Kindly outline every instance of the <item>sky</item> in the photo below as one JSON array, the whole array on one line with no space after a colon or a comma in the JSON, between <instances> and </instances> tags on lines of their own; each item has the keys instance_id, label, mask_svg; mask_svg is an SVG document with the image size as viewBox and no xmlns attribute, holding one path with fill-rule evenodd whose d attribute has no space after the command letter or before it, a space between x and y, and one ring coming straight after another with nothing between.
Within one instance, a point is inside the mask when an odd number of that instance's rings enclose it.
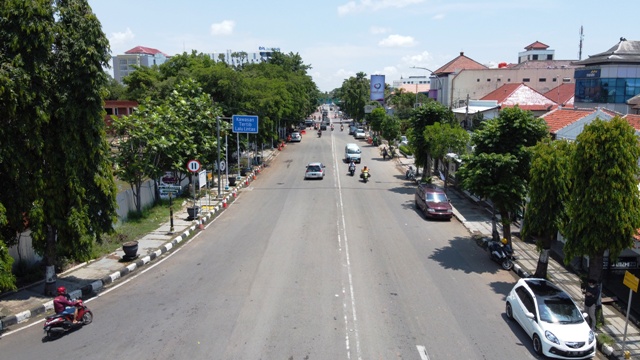
<instances>
[{"instance_id":1,"label":"sky","mask_svg":"<svg viewBox=\"0 0 640 360\"><path fill-rule=\"evenodd\" d=\"M640 40L640 28L637 24L637 16L640 12L640 1L630 0L597 1L593 0L466 0L325 0L321 1L289 0L266 1L262 0L227 1L215 0L88 0L89 4L102 24L102 29L109 40L113 57L137 46L155 48L170 56L185 52L212 53L231 51L258 52L260 47L279 48L281 52L299 54L304 64L311 66L308 72L321 91L330 91L341 86L344 80L360 72L384 75L387 83L411 76L428 76L430 71L412 67L422 67L434 71L462 53L474 60L490 67L496 67L499 62L517 63L518 53L524 51L524 47L536 41L549 45L558 60L578 60L581 27L583 27L582 59L607 50L617 44L622 36L629 40Z\"/></svg>"}]
</instances>

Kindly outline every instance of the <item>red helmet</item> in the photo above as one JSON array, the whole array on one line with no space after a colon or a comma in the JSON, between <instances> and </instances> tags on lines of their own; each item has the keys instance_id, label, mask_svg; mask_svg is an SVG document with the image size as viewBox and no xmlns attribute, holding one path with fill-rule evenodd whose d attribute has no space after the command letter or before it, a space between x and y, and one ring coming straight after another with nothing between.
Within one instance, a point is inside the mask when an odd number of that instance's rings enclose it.
<instances>
[{"instance_id":1,"label":"red helmet","mask_svg":"<svg viewBox=\"0 0 640 360\"><path fill-rule=\"evenodd\" d=\"M61 287L58 287L57 291L58 295L62 295L66 294L66 288L63 286L59 286Z\"/></svg>"}]
</instances>

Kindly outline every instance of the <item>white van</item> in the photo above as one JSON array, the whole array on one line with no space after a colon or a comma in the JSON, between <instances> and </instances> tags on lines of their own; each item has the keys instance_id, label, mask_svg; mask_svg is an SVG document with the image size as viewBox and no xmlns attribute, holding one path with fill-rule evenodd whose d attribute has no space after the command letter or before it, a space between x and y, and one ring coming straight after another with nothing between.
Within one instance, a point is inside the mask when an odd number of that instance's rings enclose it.
<instances>
[{"instance_id":1,"label":"white van","mask_svg":"<svg viewBox=\"0 0 640 360\"><path fill-rule=\"evenodd\" d=\"M361 151L358 145L354 143L350 143L345 146L345 161L349 163L352 159L355 163L360 163L361 161Z\"/></svg>"}]
</instances>

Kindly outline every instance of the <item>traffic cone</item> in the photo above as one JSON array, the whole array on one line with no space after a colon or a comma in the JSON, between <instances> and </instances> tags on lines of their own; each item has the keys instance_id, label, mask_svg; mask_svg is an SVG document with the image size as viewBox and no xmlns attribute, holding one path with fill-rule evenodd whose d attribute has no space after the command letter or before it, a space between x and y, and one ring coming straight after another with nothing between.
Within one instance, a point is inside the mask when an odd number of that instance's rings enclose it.
<instances>
[{"instance_id":1,"label":"traffic cone","mask_svg":"<svg viewBox=\"0 0 640 360\"><path fill-rule=\"evenodd\" d=\"M253 180L257 180L255 179L257 178L255 172L253 175Z\"/></svg>"},{"instance_id":2,"label":"traffic cone","mask_svg":"<svg viewBox=\"0 0 640 360\"><path fill-rule=\"evenodd\" d=\"M236 192L235 189L232 193L233 197L236 198Z\"/></svg>"},{"instance_id":3,"label":"traffic cone","mask_svg":"<svg viewBox=\"0 0 640 360\"><path fill-rule=\"evenodd\" d=\"M227 201L225 198L222 202L223 206L223 208L227 208Z\"/></svg>"}]
</instances>

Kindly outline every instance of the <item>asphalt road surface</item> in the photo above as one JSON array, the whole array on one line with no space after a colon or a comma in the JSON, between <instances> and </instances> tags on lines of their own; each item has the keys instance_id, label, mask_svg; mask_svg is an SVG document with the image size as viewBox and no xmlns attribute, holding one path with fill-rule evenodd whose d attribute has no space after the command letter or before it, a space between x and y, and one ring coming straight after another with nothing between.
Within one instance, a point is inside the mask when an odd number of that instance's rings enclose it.
<instances>
[{"instance_id":1,"label":"asphalt road surface","mask_svg":"<svg viewBox=\"0 0 640 360\"><path fill-rule=\"evenodd\" d=\"M309 130L300 143L290 144L216 221L170 256L116 284L88 303L95 316L94 323L54 341L43 341L41 321L0 340L2 359L418 359L535 359L530 341L521 329L504 316L504 298L515 282L514 274L500 270L474 242L459 221L427 221L413 206L413 188L391 161L383 161L376 148L339 131L339 126L319 138ZM358 143L363 150L363 164L371 167L371 181L366 184L347 174L347 164L342 162L344 145L349 142ZM323 180L303 180L305 164L314 161L325 162L327 174Z\"/></svg>"}]
</instances>

